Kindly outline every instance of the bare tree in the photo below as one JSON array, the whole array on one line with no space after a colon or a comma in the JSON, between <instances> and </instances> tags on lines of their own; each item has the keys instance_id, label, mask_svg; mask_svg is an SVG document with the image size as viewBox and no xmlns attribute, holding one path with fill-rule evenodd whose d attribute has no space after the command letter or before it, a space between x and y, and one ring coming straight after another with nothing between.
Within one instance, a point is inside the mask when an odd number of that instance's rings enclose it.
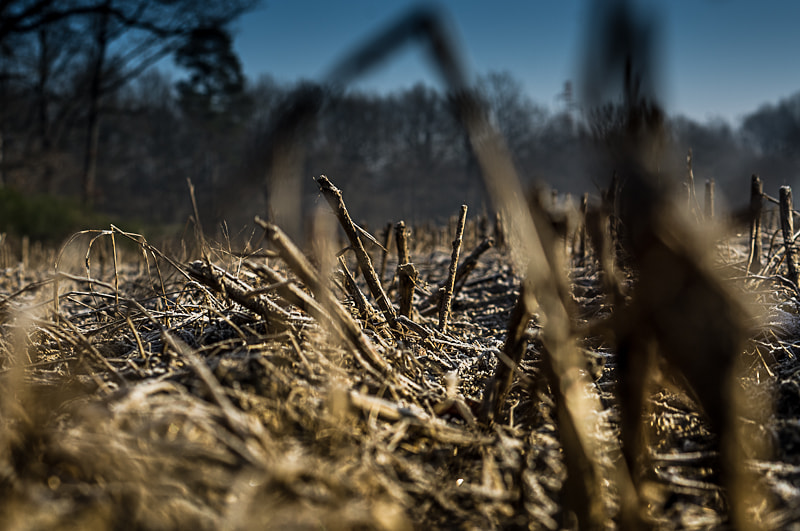
<instances>
[{"instance_id":1,"label":"bare tree","mask_svg":"<svg viewBox=\"0 0 800 531\"><path fill-rule=\"evenodd\" d=\"M256 0L218 0L199 2L188 0L7 0L0 3L0 48L8 51L12 38L43 31L55 24L67 22L81 29L86 39L83 49L85 71L77 88L85 95L86 134L81 181L81 199L89 207L94 201L100 124L104 111L104 100L161 59L174 52L199 28L222 28L255 5ZM43 40L40 45L49 44Z\"/></svg>"}]
</instances>

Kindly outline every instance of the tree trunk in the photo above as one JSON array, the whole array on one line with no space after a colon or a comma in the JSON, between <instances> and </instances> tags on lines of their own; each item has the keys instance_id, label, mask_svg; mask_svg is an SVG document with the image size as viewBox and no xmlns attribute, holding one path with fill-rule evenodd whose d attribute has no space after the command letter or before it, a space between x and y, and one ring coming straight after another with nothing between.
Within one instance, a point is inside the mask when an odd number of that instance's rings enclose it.
<instances>
[{"instance_id":1,"label":"tree trunk","mask_svg":"<svg viewBox=\"0 0 800 531\"><path fill-rule=\"evenodd\" d=\"M6 129L6 112L0 112L0 188L4 188L6 185L5 159L6 147L4 140ZM0 61L0 101L6 102L8 100L7 77L6 65L5 61Z\"/></svg>"},{"instance_id":2,"label":"tree trunk","mask_svg":"<svg viewBox=\"0 0 800 531\"><path fill-rule=\"evenodd\" d=\"M794 239L793 216L793 207L791 186L781 186L779 195L781 224L785 251L785 260L788 278L796 287L800 281L800 275L797 264L797 252Z\"/></svg>"},{"instance_id":3,"label":"tree trunk","mask_svg":"<svg viewBox=\"0 0 800 531\"><path fill-rule=\"evenodd\" d=\"M50 75L50 42L48 28L44 27L38 31L39 48L38 77L36 88L36 95L38 110L38 129L42 161L44 165L42 176L41 186L44 193L51 194L52 190L54 172L50 155L52 144L50 133L50 118L48 108L48 96L47 91Z\"/></svg>"},{"instance_id":4,"label":"tree trunk","mask_svg":"<svg viewBox=\"0 0 800 531\"><path fill-rule=\"evenodd\" d=\"M753 271L759 272L762 265L761 258L763 252L761 238L761 220L763 205L763 186L759 176L754 174L751 177L750 219L750 248L748 258L747 272Z\"/></svg>"},{"instance_id":5,"label":"tree trunk","mask_svg":"<svg viewBox=\"0 0 800 531\"><path fill-rule=\"evenodd\" d=\"M105 8L98 16L95 37L96 53L92 67L89 97L89 107L87 117L87 133L84 157L84 166L82 180L82 192L81 199L84 207L94 207L97 161L99 137L100 109L100 100L102 96L102 79L109 39L109 18L108 14L113 0L105 0Z\"/></svg>"},{"instance_id":6,"label":"tree trunk","mask_svg":"<svg viewBox=\"0 0 800 531\"><path fill-rule=\"evenodd\" d=\"M5 162L4 158L5 152L5 148L3 138L3 131L4 127L0 126L0 188L4 188L6 179L5 174L4 166Z\"/></svg>"}]
</instances>

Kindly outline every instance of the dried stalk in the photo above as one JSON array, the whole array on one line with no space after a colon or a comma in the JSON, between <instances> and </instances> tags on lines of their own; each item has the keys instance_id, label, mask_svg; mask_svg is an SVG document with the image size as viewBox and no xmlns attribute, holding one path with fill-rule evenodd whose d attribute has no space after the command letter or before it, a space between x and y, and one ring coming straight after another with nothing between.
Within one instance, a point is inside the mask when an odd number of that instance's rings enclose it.
<instances>
[{"instance_id":1,"label":"dried stalk","mask_svg":"<svg viewBox=\"0 0 800 531\"><path fill-rule=\"evenodd\" d=\"M469 276L475 268L481 255L494 245L494 238L485 238L459 265L455 275L455 282L453 290L453 297L457 296L466 283ZM445 287L446 281L427 298L423 305L426 309L421 312L422 315L429 315L438 308L441 295L440 290Z\"/></svg>"},{"instance_id":2,"label":"dried stalk","mask_svg":"<svg viewBox=\"0 0 800 531\"><path fill-rule=\"evenodd\" d=\"M488 250L494 246L494 238L484 238L481 242L462 262L459 266L455 278L454 296L458 294L465 284L470 275L477 266L479 258Z\"/></svg>"},{"instance_id":3,"label":"dried stalk","mask_svg":"<svg viewBox=\"0 0 800 531\"><path fill-rule=\"evenodd\" d=\"M168 331L162 329L162 336L166 343L183 359L189 364L205 385L214 401L219 407L227 425L245 444L236 447L242 457L252 464L263 466L266 460L262 438L263 431L262 424L249 417L233 405L222 386L202 359L198 356L196 352L178 338Z\"/></svg>"},{"instance_id":4,"label":"dried stalk","mask_svg":"<svg viewBox=\"0 0 800 531\"><path fill-rule=\"evenodd\" d=\"M407 240L408 236L408 232L406 229L404 221L400 221L395 225L395 230L398 254L398 265L410 263L410 259Z\"/></svg>"},{"instance_id":5,"label":"dried stalk","mask_svg":"<svg viewBox=\"0 0 800 531\"><path fill-rule=\"evenodd\" d=\"M208 260L208 246L206 242L204 233L199 215L199 210L197 205L194 186L191 179L187 178L187 184L193 209L194 223L196 242L200 249L201 254L204 259Z\"/></svg>"},{"instance_id":6,"label":"dried stalk","mask_svg":"<svg viewBox=\"0 0 800 531\"><path fill-rule=\"evenodd\" d=\"M91 361L101 366L105 367L118 383L122 385L126 385L127 381L108 361L97 349L92 343L72 322L61 316L60 321L64 323L75 335L75 345L84 348L89 353ZM97 380L101 383L100 387L107 393L108 391L107 385L99 379Z\"/></svg>"},{"instance_id":7,"label":"dried stalk","mask_svg":"<svg viewBox=\"0 0 800 531\"><path fill-rule=\"evenodd\" d=\"M502 350L505 355L505 359L499 359L494 375L487 385L481 407L479 419L483 424L491 425L505 402L505 397L511 385L515 370L522 358L527 347L526 334L525 334L531 315L525 302L525 293L521 292L509 319L507 336Z\"/></svg>"},{"instance_id":8,"label":"dried stalk","mask_svg":"<svg viewBox=\"0 0 800 531\"><path fill-rule=\"evenodd\" d=\"M596 493L600 490L599 449L591 433L591 426L582 420L593 416L602 409L598 396L586 393L585 376L576 377L583 361L571 334L567 281L555 250L555 238L542 213L529 210L523 199L524 194L508 150L499 133L491 123L486 112L472 94L465 92L455 99L460 116L469 134L471 143L483 172L487 188L498 210L503 212L516 262L526 274L520 304L524 304L524 312L532 314L537 305L547 321L542 338L547 353L545 362L551 365L551 388L564 408L560 416L563 426L569 425L570 429L562 428L562 445L569 450L579 448L568 461L574 465L567 473L585 478L573 509L581 509L583 527L599 527L608 517ZM619 484L627 480L622 472L616 479Z\"/></svg>"},{"instance_id":9,"label":"dried stalk","mask_svg":"<svg viewBox=\"0 0 800 531\"><path fill-rule=\"evenodd\" d=\"M715 181L712 179L706 181L705 185L704 208L704 215L707 220L713 220L715 215Z\"/></svg>"},{"instance_id":10,"label":"dried stalk","mask_svg":"<svg viewBox=\"0 0 800 531\"><path fill-rule=\"evenodd\" d=\"M274 290L278 296L307 313L318 319L332 322L331 318L319 304L310 296L295 284L267 265L250 262L245 262L245 266L261 277L275 284L269 287Z\"/></svg>"},{"instance_id":11,"label":"dried stalk","mask_svg":"<svg viewBox=\"0 0 800 531\"><path fill-rule=\"evenodd\" d=\"M586 212L584 229L593 248L599 264L604 291L609 297L611 305L615 307L624 300L624 296L622 284L618 276L612 248L613 244L609 216L602 209L590 208Z\"/></svg>"},{"instance_id":12,"label":"dried stalk","mask_svg":"<svg viewBox=\"0 0 800 531\"><path fill-rule=\"evenodd\" d=\"M763 253L761 237L761 220L763 205L763 186L759 176L754 174L751 178L750 217L750 237L748 259L746 271L748 274L753 270L760 270L762 263L761 258Z\"/></svg>"},{"instance_id":13,"label":"dried stalk","mask_svg":"<svg viewBox=\"0 0 800 531\"><path fill-rule=\"evenodd\" d=\"M396 242L398 254L397 276L398 280L399 300L399 315L410 318L412 313L412 304L414 289L418 276L418 272L410 260L408 248L408 232L406 229L404 221L400 220L395 226Z\"/></svg>"},{"instance_id":14,"label":"dried stalk","mask_svg":"<svg viewBox=\"0 0 800 531\"><path fill-rule=\"evenodd\" d=\"M567 284L556 248L556 241L552 228L541 211L530 210L523 200L524 194L506 147L501 138L490 122L485 112L469 93L458 103L462 118L469 132L473 148L484 173L486 185L497 207L502 211L508 232L508 240L516 262L525 273L522 301L524 312L532 314L537 308L545 319L542 340L545 350L544 363L550 366L548 373L552 375L549 384L559 405L560 433L562 445L570 454L565 460L569 465L568 476L583 478L568 509L578 514L579 526L587 528L601 527L609 517L598 496L603 478L599 469L600 449L593 435L592 426L584 420L595 416L602 408L598 395L586 393L587 379L579 370L583 362L570 331L571 323ZM626 473L621 470L617 477L611 479L619 485L626 482Z\"/></svg>"},{"instance_id":15,"label":"dried stalk","mask_svg":"<svg viewBox=\"0 0 800 531\"><path fill-rule=\"evenodd\" d=\"M410 318L411 317L413 296L414 290L418 276L418 272L412 263L405 263L398 265L397 270L399 293L399 315Z\"/></svg>"},{"instance_id":16,"label":"dried stalk","mask_svg":"<svg viewBox=\"0 0 800 531\"><path fill-rule=\"evenodd\" d=\"M798 283L797 254L794 238L792 196L791 187L783 185L780 189L780 212L782 233L784 241L786 265L787 269L787 277L796 287Z\"/></svg>"},{"instance_id":17,"label":"dried stalk","mask_svg":"<svg viewBox=\"0 0 800 531\"><path fill-rule=\"evenodd\" d=\"M314 294L320 302L330 313L336 324L335 330L341 329L340 333L354 349L360 362L370 373L377 376L388 371L389 367L385 361L374 349L372 345L350 314L334 296L332 292L320 281L319 275L301 252L280 228L257 217L254 221L265 230L267 240L273 244L286 264Z\"/></svg>"},{"instance_id":18,"label":"dried stalk","mask_svg":"<svg viewBox=\"0 0 800 531\"><path fill-rule=\"evenodd\" d=\"M391 222L386 225L384 232L384 237L381 254L381 262L379 274L379 279L382 283L385 277L387 260L388 256L388 250L391 244L392 236L392 226Z\"/></svg>"},{"instance_id":19,"label":"dried stalk","mask_svg":"<svg viewBox=\"0 0 800 531\"><path fill-rule=\"evenodd\" d=\"M368 254L365 250L359 234L359 230L351 218L347 210L342 197L341 191L333 185L327 177L322 175L316 180L321 192L328 202L339 220L347 236L356 255L357 260L368 286L380 309L392 329L397 329L396 314L383 289Z\"/></svg>"},{"instance_id":20,"label":"dried stalk","mask_svg":"<svg viewBox=\"0 0 800 531\"><path fill-rule=\"evenodd\" d=\"M338 261L345 280L345 286L347 290L351 295L362 319L367 320L371 318L374 314L374 310L357 284L352 274L348 268L345 260L343 256L339 256Z\"/></svg>"},{"instance_id":21,"label":"dried stalk","mask_svg":"<svg viewBox=\"0 0 800 531\"><path fill-rule=\"evenodd\" d=\"M21 248L21 262L20 266L23 271L27 270L29 266L30 262L30 239L28 235L24 235L21 240L22 247Z\"/></svg>"},{"instance_id":22,"label":"dried stalk","mask_svg":"<svg viewBox=\"0 0 800 531\"><path fill-rule=\"evenodd\" d=\"M506 238L506 231L503 223L503 219L502 215L499 211L495 213L494 220L493 237L499 249L505 249L507 245Z\"/></svg>"},{"instance_id":23,"label":"dried stalk","mask_svg":"<svg viewBox=\"0 0 800 531\"><path fill-rule=\"evenodd\" d=\"M696 215L699 209L699 205L696 194L695 181L693 173L693 156L692 149L690 148L687 155L687 179L686 183L687 189L687 196L689 211Z\"/></svg>"},{"instance_id":24,"label":"dried stalk","mask_svg":"<svg viewBox=\"0 0 800 531\"><path fill-rule=\"evenodd\" d=\"M440 331L445 332L449 318L449 314L451 309L456 273L460 251L463 240L463 235L467 212L467 206L462 204L456 231L455 238L452 243L452 252L447 281L443 289L440 306L438 327Z\"/></svg>"},{"instance_id":25,"label":"dried stalk","mask_svg":"<svg viewBox=\"0 0 800 531\"><path fill-rule=\"evenodd\" d=\"M398 318L398 322L406 327L410 330L416 333L424 340L431 336L432 332L422 325L413 321L407 317L399 314Z\"/></svg>"},{"instance_id":26,"label":"dried stalk","mask_svg":"<svg viewBox=\"0 0 800 531\"><path fill-rule=\"evenodd\" d=\"M267 320L269 324L283 330L289 326L290 315L267 297L252 297L253 288L241 280L234 277L229 273L218 266L198 260L189 264L188 271L193 278L218 293L227 295L230 299Z\"/></svg>"},{"instance_id":27,"label":"dried stalk","mask_svg":"<svg viewBox=\"0 0 800 531\"><path fill-rule=\"evenodd\" d=\"M573 247L573 258L578 266L583 266L586 264L587 244L587 232L586 228L587 218L586 220L588 205L589 195L588 193L584 193L581 198L580 211L580 225L578 231L578 245Z\"/></svg>"}]
</instances>

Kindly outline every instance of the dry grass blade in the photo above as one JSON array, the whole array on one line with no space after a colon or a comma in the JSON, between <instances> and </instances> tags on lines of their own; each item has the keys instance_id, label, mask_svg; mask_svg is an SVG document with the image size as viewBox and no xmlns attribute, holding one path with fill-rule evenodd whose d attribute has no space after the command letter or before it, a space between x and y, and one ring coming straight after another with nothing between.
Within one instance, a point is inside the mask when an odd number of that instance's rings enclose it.
<instances>
[{"instance_id":1,"label":"dry grass blade","mask_svg":"<svg viewBox=\"0 0 800 531\"><path fill-rule=\"evenodd\" d=\"M525 273L522 303L525 307L523 314L533 314L538 305L543 316L543 330L542 341L547 352L546 361L551 367L548 372L553 378L551 385L556 393L565 451L570 453L567 460L571 478L584 478L577 483L570 509L577 515L582 526L593 527L600 526L608 517L598 495L601 491L600 452L590 425L584 419L597 418L602 408L597 396L585 392L588 382L581 371L582 360L571 334L567 284L556 251L556 239L541 212L530 211L522 199L524 195L510 156L501 136L491 124L485 112L469 93L463 93L457 100L458 108L483 171L486 184L494 202L503 213L515 261ZM626 471L620 469L615 481L624 484L629 482ZM507 390L500 388L495 396L503 396ZM510 326L509 335L515 334ZM537 218L535 224L531 214Z\"/></svg>"}]
</instances>

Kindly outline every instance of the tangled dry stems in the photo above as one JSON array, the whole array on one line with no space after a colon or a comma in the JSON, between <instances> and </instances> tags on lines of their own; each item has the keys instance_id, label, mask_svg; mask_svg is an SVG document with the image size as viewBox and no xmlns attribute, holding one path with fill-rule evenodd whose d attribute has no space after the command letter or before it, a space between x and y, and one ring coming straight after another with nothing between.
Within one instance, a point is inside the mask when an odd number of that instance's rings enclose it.
<instances>
[{"instance_id":1,"label":"tangled dry stems","mask_svg":"<svg viewBox=\"0 0 800 531\"><path fill-rule=\"evenodd\" d=\"M111 268L91 262L99 239L69 244L89 248L70 270L64 250L58 272L6 270L3 280L2 378L0 477L3 499L0 517L12 528L106 529L110 528L285 529L408 529L421 527L557 529L562 523L561 487L566 479L552 397L541 384L536 324L527 330L531 341L497 423L489 430L475 419L486 381L493 373L520 281L502 250L489 250L455 299L449 330L440 332L431 318L413 316L419 327L392 331L374 310L367 321L337 282L324 282L385 365L374 367L337 329L331 308L279 258L242 257L211 249L208 262L187 263L167 256L141 238L113 227L94 236L135 241L138 256L122 258L123 249L112 250ZM750 393L777 393L777 411L753 420L753 435L772 439L778 450L774 461L753 461L750 465L777 498L778 504L755 519L772 528L797 521L800 492L796 396L800 387L795 355L800 327L789 294L766 268L757 276L742 276L736 282L760 283L760 307L769 317L746 354L751 365L743 384ZM653 520L664 528L696 528L718 525L725 506L713 477L716 457L708 451L712 437L689 397L670 388L655 393L648 408L654 465L645 485ZM604 411L590 422L608 469L619 459L613 356L598 338L584 338L583 347ZM584 321L607 313L599 273L591 261L572 270L573 294ZM421 282L435 287L445 279L449 257L444 249L415 249ZM617 493L608 490L604 502L613 512ZM744 263L746 257L734 256L729 262ZM263 274L267 267L281 279Z\"/></svg>"}]
</instances>

